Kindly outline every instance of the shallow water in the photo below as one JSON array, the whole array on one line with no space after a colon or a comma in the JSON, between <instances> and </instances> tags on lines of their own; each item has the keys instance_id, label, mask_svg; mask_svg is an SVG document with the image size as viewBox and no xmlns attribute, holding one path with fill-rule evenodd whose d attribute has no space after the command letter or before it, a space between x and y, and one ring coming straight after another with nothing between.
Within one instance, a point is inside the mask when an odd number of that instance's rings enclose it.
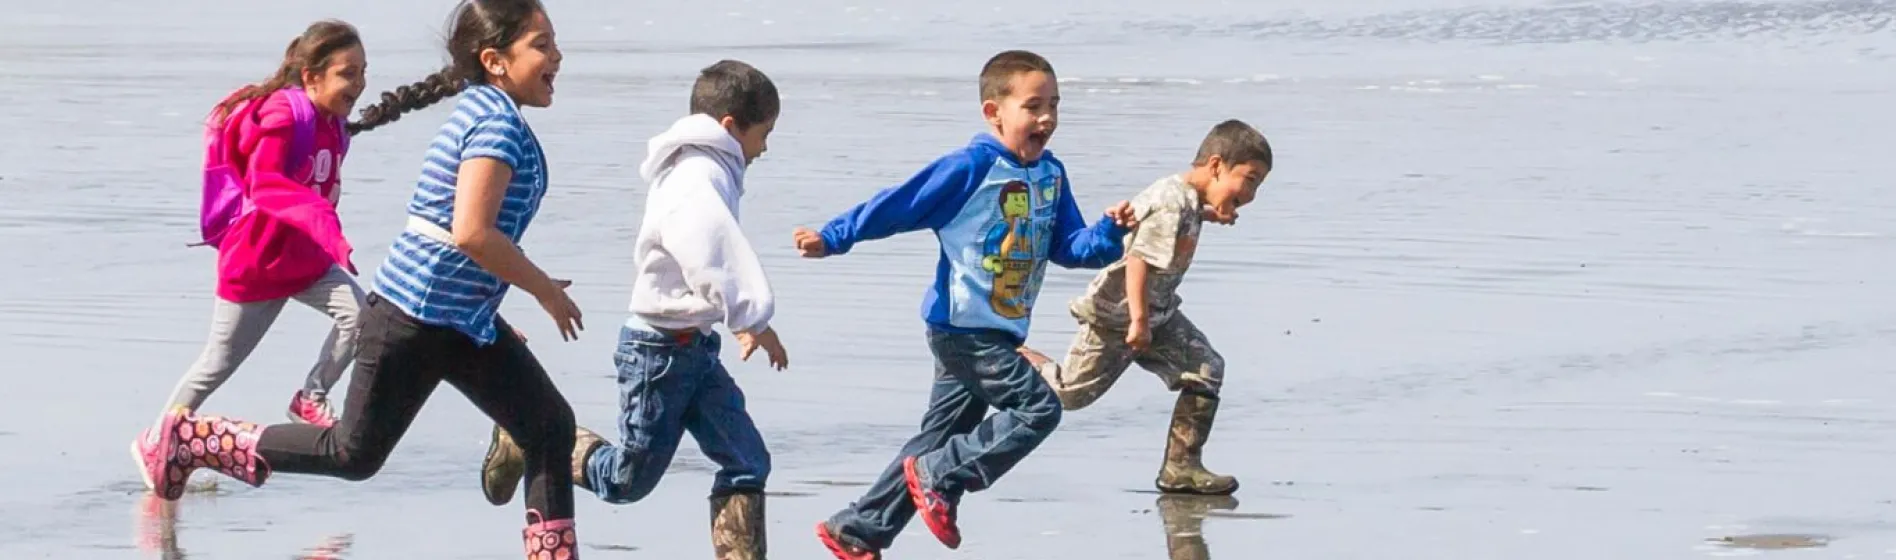
<instances>
[{"instance_id":1,"label":"shallow water","mask_svg":"<svg viewBox=\"0 0 1896 560\"><path fill-rule=\"evenodd\" d=\"M1835 558L1896 556L1896 484L1889 481L1896 304L1884 287L1892 262L1889 130L1896 129L1895 1L1574 3L1414 0L1349 3L1176 1L1072 3L742 2L679 8L584 0L552 8L567 57L555 107L529 114L552 158L555 189L524 245L547 270L570 279L591 327L579 342L561 343L529 297L506 304L587 426L611 432L617 411L609 351L628 296L630 248L644 191L634 175L647 138L681 113L694 70L724 56L754 62L779 82L787 105L770 153L753 168L743 218L780 292L779 328L793 357L791 371L733 365L776 458L769 526L773 558L826 559L809 527L856 496L914 427L931 373L916 310L935 261L926 233L866 244L847 257L808 263L789 247L790 228L820 223L977 132L973 74L994 50L1019 46L1048 54L1062 74L1063 120L1055 145L1089 214L1184 166L1204 131L1220 118L1243 117L1269 134L1282 164L1237 227L1210 229L1185 289L1186 309L1233 365L1207 462L1244 480L1237 504L1163 503L1150 493L1171 396L1136 370L994 488L965 502L963 551L943 551L917 523L889 554L903 558L1167 558L1189 558L1198 545L1215 558L1672 558L1783 553ZM232 86L266 75L285 42L311 18L335 16L355 22L369 39L372 88L406 84L440 63L435 43L446 8L351 0L296 6L80 0L13 5L0 28L0 129L0 242L15 270L0 285L0 353L15 364L0 434L0 557L517 558L520 506L487 507L475 487L489 423L452 390L438 394L378 478L360 484L286 475L257 490L227 481L164 512L149 509L125 448L203 344L213 253L183 246L194 232L197 117ZM578 496L587 557L706 558L708 464L687 444L667 481L641 505L616 507ZM345 172L344 218L365 271L383 258L441 106L357 138ZM206 411L274 422L308 366L326 324L314 313L292 310ZM1063 305L1091 275L1062 269L1047 280L1031 344L1057 351L1074 332Z\"/></svg>"}]
</instances>

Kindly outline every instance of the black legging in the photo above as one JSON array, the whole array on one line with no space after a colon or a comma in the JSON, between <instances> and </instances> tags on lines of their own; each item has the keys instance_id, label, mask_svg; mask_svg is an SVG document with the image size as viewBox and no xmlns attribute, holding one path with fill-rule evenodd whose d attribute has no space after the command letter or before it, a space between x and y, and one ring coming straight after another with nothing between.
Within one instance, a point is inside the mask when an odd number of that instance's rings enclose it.
<instances>
[{"instance_id":1,"label":"black legging","mask_svg":"<svg viewBox=\"0 0 1896 560\"><path fill-rule=\"evenodd\" d=\"M422 324L379 296L370 293L359 323L358 352L343 414L332 429L300 424L278 424L265 429L257 445L260 455L275 472L325 475L356 481L368 479L378 471L440 381L446 380L512 436L525 453L525 507L538 511L548 520L570 519L573 515L571 456L576 425L571 408L535 358L504 321L497 318L498 341L482 348L467 336L451 328Z\"/></svg>"}]
</instances>

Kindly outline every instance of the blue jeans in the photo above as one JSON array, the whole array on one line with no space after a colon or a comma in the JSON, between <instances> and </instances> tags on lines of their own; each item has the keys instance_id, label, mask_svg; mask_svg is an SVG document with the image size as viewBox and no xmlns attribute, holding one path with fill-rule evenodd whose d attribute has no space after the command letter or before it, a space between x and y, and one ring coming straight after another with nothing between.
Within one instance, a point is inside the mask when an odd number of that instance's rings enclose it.
<instances>
[{"instance_id":1,"label":"blue jeans","mask_svg":"<svg viewBox=\"0 0 1896 560\"><path fill-rule=\"evenodd\" d=\"M880 477L859 501L831 517L830 525L852 544L886 550L916 512L907 490L902 460L915 455L923 483L957 504L964 493L985 490L1030 453L1058 427L1063 409L1051 388L1017 350L1020 343L1001 331L958 333L930 329L928 339L936 361L935 380L919 433L908 441ZM1000 411L988 417L989 405Z\"/></svg>"},{"instance_id":2,"label":"blue jeans","mask_svg":"<svg viewBox=\"0 0 1896 560\"><path fill-rule=\"evenodd\" d=\"M720 466L712 485L712 496L762 491L770 470L770 455L746 408L743 394L719 360L720 341L718 335L693 333L679 337L629 325L622 328L619 347L615 354L621 397L621 443L599 446L587 459L587 479L600 499L618 505L640 500L654 489L672 461L684 432L689 431L707 457Z\"/></svg>"}]
</instances>

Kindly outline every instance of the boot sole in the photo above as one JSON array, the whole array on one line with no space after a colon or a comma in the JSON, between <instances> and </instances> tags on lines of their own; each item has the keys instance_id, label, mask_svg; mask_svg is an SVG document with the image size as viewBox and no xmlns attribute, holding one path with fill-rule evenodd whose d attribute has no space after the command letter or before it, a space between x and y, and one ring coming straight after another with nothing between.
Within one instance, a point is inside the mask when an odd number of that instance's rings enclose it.
<instances>
[{"instance_id":1,"label":"boot sole","mask_svg":"<svg viewBox=\"0 0 1896 560\"><path fill-rule=\"evenodd\" d=\"M513 496L515 487L519 484L518 479L506 487L497 487L490 476L493 471L490 467L495 461L497 456L501 451L501 437L503 429L496 424L493 434L490 438L490 446L482 463L481 482L484 497L491 505L501 506L510 502Z\"/></svg>"},{"instance_id":2,"label":"boot sole","mask_svg":"<svg viewBox=\"0 0 1896 560\"><path fill-rule=\"evenodd\" d=\"M1179 495L1216 496L1226 496L1234 494L1239 488L1239 484L1234 482L1229 489L1218 491L1206 491L1191 487L1170 487L1155 484L1155 486L1161 493Z\"/></svg>"}]
</instances>

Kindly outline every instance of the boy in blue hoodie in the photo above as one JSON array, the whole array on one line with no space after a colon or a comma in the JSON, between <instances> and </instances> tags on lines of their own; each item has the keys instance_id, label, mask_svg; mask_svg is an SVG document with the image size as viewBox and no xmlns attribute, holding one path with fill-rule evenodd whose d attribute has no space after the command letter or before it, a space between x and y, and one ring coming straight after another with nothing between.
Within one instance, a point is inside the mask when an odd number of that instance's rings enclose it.
<instances>
[{"instance_id":1,"label":"boy in blue hoodie","mask_svg":"<svg viewBox=\"0 0 1896 560\"><path fill-rule=\"evenodd\" d=\"M1045 149L1057 124L1058 88L1052 65L1035 53L1015 50L998 53L987 62L980 75L982 110L990 131L975 137L970 144L940 157L904 184L884 190L826 224L820 232L800 228L793 234L801 255L812 258L844 254L859 242L922 229L934 230L941 246L935 282L921 305L937 372L921 428L859 501L817 525L818 538L841 560L876 560L917 511L933 534L949 549L960 545L955 511L963 493L985 490L1033 450L1058 426L1062 411L1058 397L1018 350L1027 338L1031 313L1048 261L1069 268L1101 268L1122 258L1122 239L1136 221L1127 201L1108 209L1105 218L1088 227L1072 195L1063 164ZM989 405L1000 411L987 417Z\"/></svg>"}]
</instances>

